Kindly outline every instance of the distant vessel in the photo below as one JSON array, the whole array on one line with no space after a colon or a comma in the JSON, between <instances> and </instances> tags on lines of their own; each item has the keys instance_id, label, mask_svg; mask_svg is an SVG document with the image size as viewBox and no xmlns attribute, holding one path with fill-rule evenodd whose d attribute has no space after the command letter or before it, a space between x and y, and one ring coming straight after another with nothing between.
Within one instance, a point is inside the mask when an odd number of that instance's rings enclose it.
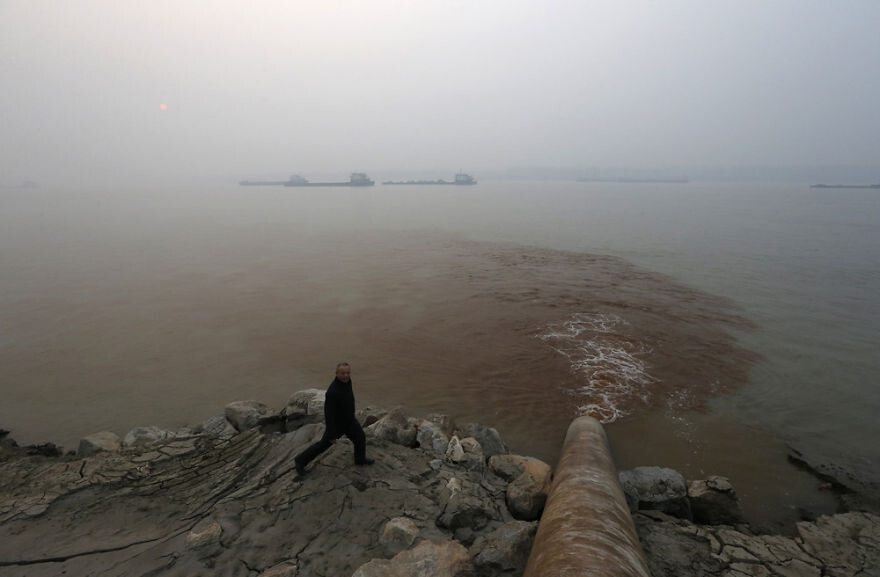
<instances>
[{"instance_id":1,"label":"distant vessel","mask_svg":"<svg viewBox=\"0 0 880 577\"><path fill-rule=\"evenodd\" d=\"M683 177L677 178L628 178L624 177L620 178L590 178L582 177L577 179L578 182L604 182L627 183L659 183L663 184L672 183L689 183L688 179Z\"/></svg>"},{"instance_id":2,"label":"distant vessel","mask_svg":"<svg viewBox=\"0 0 880 577\"><path fill-rule=\"evenodd\" d=\"M417 180L395 181L383 181L382 185L472 185L478 182L470 175L463 173L459 173L455 175L453 182L442 179L432 180Z\"/></svg>"},{"instance_id":3,"label":"distant vessel","mask_svg":"<svg viewBox=\"0 0 880 577\"><path fill-rule=\"evenodd\" d=\"M330 187L361 187L372 186L376 183L364 173L360 172L355 172L350 175L350 180L346 182L311 182L300 175L296 174L291 176L289 180L285 181L254 181L244 180L239 182L240 185L249 186L278 186L301 187L315 187L319 186Z\"/></svg>"},{"instance_id":4,"label":"distant vessel","mask_svg":"<svg viewBox=\"0 0 880 577\"><path fill-rule=\"evenodd\" d=\"M880 189L880 183L877 184L859 185L829 184L817 184L811 185L811 188L834 189Z\"/></svg>"}]
</instances>

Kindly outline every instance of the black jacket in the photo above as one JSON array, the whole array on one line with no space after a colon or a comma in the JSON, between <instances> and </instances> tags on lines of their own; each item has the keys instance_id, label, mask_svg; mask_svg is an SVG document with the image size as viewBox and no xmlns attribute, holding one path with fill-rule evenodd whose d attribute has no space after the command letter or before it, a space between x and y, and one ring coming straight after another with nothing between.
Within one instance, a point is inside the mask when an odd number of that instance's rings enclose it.
<instances>
[{"instance_id":1,"label":"black jacket","mask_svg":"<svg viewBox=\"0 0 880 577\"><path fill-rule=\"evenodd\" d=\"M355 410L355 400L351 380L346 384L335 378L327 390L325 397L324 411L327 434L333 438L338 438L346 432L352 423L356 423Z\"/></svg>"}]
</instances>

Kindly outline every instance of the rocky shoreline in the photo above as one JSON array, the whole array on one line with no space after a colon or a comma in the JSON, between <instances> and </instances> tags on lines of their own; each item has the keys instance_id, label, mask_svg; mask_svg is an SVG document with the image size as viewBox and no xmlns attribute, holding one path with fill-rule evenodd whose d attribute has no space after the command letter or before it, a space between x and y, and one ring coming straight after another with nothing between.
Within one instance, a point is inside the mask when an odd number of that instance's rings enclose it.
<instances>
[{"instance_id":1,"label":"rocky shoreline","mask_svg":"<svg viewBox=\"0 0 880 577\"><path fill-rule=\"evenodd\" d=\"M478 423L457 424L443 414L414 419L398 409L367 408L358 412L368 436L368 452L377 462L369 467L354 467L351 444L344 438L318 458L304 476L294 471L293 456L322 434L323 390L311 389L295 393L280 412L254 401L233 402L220 414L198 425L173 432L151 427L137 427L122 438L106 431L84 438L75 452L66 453L50 444L21 448L0 431L0 576L226 575L248 577L358 576L516 576L523 572L552 479L552 467L534 458L510 454L496 430ZM652 466L621 472L620 477L651 572L657 576L880 575L880 517L847 488L843 513L797 523L795 536L755 534L743 520L733 487L721 476L687 482L678 472Z\"/></svg>"}]
</instances>

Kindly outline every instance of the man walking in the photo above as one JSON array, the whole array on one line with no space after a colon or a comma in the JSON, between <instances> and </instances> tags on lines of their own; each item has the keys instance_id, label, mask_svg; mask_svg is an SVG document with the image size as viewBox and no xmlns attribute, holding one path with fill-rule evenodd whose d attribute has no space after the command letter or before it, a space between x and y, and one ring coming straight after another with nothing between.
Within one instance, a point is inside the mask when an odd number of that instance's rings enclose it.
<instances>
[{"instance_id":1,"label":"man walking","mask_svg":"<svg viewBox=\"0 0 880 577\"><path fill-rule=\"evenodd\" d=\"M374 463L373 459L367 458L365 454L366 444L365 433L355 417L355 401L352 388L351 377L351 368L349 363L344 362L337 364L335 378L326 392L324 409L326 428L322 438L294 458L297 474L304 475L306 465L333 444L344 434L354 443L354 460L356 465L369 465Z\"/></svg>"}]
</instances>

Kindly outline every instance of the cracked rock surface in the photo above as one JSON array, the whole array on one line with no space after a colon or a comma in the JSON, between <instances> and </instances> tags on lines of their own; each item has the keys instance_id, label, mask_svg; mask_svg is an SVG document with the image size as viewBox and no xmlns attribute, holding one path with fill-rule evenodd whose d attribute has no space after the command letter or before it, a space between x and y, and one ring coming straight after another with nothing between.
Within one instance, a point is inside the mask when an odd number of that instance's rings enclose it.
<instances>
[{"instance_id":1,"label":"cracked rock surface","mask_svg":"<svg viewBox=\"0 0 880 577\"><path fill-rule=\"evenodd\" d=\"M853 512L821 517L815 522L798 522L796 536L754 535L744 526L699 525L655 511L644 511L634 514L637 530L653 577L717 576L722 577L875 577L880 576L880 517L866 512Z\"/></svg>"},{"instance_id":2,"label":"cracked rock surface","mask_svg":"<svg viewBox=\"0 0 880 577\"><path fill-rule=\"evenodd\" d=\"M414 546L423 541L448 542L457 534L466 545L513 520L505 505L506 481L488 472L470 471L451 462L431 467L432 454L383 439L368 438L368 452L377 462L367 467L354 466L352 444L343 439L315 460L304 477L296 474L293 457L322 432L319 426L310 425L286 434L264 434L252 428L230 438L178 437L147 446L93 454L85 458L18 455L0 462L0 577L73 576L198 575L259 576L347 576L373 559L388 559L393 555L380 539L389 520L405 516L419 532Z\"/></svg>"}]
</instances>

